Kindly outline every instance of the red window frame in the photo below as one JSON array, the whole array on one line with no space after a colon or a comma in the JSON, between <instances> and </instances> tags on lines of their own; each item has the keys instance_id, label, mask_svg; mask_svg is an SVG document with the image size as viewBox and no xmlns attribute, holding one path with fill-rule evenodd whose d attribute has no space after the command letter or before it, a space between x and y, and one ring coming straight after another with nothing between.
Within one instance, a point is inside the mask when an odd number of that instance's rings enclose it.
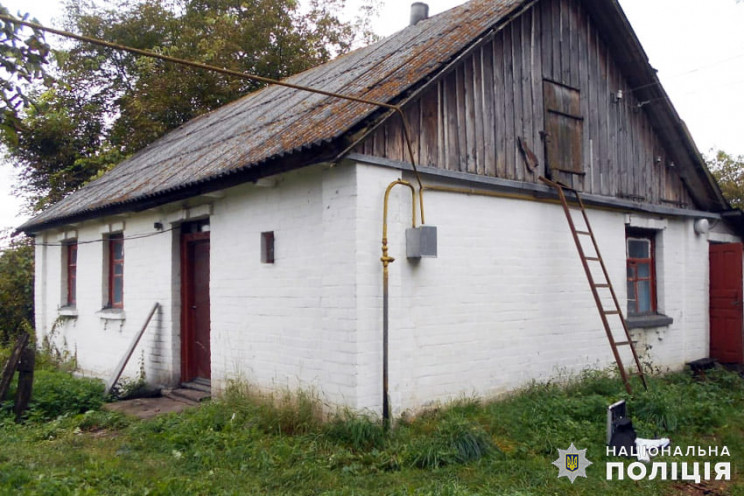
<instances>
[{"instance_id":1,"label":"red window frame","mask_svg":"<svg viewBox=\"0 0 744 496\"><path fill-rule=\"evenodd\" d=\"M109 237L108 243L109 253L108 252L109 266L108 295L109 307L114 308L123 308L123 273L124 257L123 234L114 234ZM119 300L115 300L116 294L115 287L120 284ZM116 258L117 247L121 246L121 258ZM121 268L118 275L116 268Z\"/></svg>"},{"instance_id":2,"label":"red window frame","mask_svg":"<svg viewBox=\"0 0 744 496\"><path fill-rule=\"evenodd\" d=\"M628 286L633 288L635 299L631 299L629 293L628 298L628 315L645 315L657 313L656 288L655 245L655 240L653 235L648 233L628 232L626 236L627 280ZM649 244L649 256L644 258L630 257L629 240L647 241ZM638 297L641 284L647 281L649 284L649 309L646 311L640 311L640 302ZM638 266L647 265L649 266L648 276L643 277L638 275Z\"/></svg>"},{"instance_id":3,"label":"red window frame","mask_svg":"<svg viewBox=\"0 0 744 496\"><path fill-rule=\"evenodd\" d=\"M66 245L67 268L66 266L67 274L67 293L66 302L67 306L74 306L76 303L76 278L77 256L77 252L78 246L77 242L73 242Z\"/></svg>"}]
</instances>

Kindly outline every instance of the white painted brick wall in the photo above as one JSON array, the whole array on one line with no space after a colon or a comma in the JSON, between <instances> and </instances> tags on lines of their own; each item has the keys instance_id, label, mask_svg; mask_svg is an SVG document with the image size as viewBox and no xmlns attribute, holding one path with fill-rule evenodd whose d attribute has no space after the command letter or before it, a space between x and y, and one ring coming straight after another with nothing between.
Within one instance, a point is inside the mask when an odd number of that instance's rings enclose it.
<instances>
[{"instance_id":1,"label":"white painted brick wall","mask_svg":"<svg viewBox=\"0 0 744 496\"><path fill-rule=\"evenodd\" d=\"M403 188L391 197L389 232L392 256L398 258L390 267L390 386L392 406L396 412L472 394L490 397L536 380L613 364L611 352L562 210L553 204L435 192L425 193L426 222L438 227L439 257L414 263L405 260L405 230L410 220L410 195ZM708 336L708 246L706 237L695 235L691 220L670 220L660 236L659 284L663 297L658 306L675 320L670 327L633 331L643 344L650 344L649 359L660 368L679 368L687 361L707 356ZM359 195L359 273L360 343L369 344L365 350L360 347L360 407L381 411L381 272L379 249L382 191L400 173L362 165L358 173ZM591 209L588 213L615 288L625 311L625 214Z\"/></svg>"},{"instance_id":2,"label":"white painted brick wall","mask_svg":"<svg viewBox=\"0 0 744 496\"><path fill-rule=\"evenodd\" d=\"M354 405L357 379L354 368L356 349L355 224L355 169L315 167L283 176L275 189L246 186L234 189L216 205L211 224L212 384L221 388L229 378L239 377L267 389L314 389L330 402ZM260 263L260 232L275 232L275 264Z\"/></svg>"},{"instance_id":3,"label":"white painted brick wall","mask_svg":"<svg viewBox=\"0 0 744 496\"><path fill-rule=\"evenodd\" d=\"M220 389L232 378L243 379L264 389L314 389L329 403L381 412L382 304L381 231L384 190L401 172L360 164L330 168L318 166L283 175L272 188L242 185L211 201L211 314L213 386ZM389 221L390 255L397 259L390 267L390 390L395 412L467 395L491 396L539 380L613 363L610 350L561 208L552 204L434 192L426 193L426 222L438 227L439 257L414 263L405 259L405 228L410 225L411 199L409 189L397 186L391 195ZM126 321L102 321L103 246L100 242L102 222L87 222L78 227L78 316L59 326L58 341L77 353L82 370L107 378L155 300L163 306L134 355L126 374L134 375L143 348L148 380L156 384L173 384L180 376L178 231L125 241L124 296ZM694 235L691 220L668 219L658 244L659 308L675 319L671 327L634 331L656 366L677 368L687 361L708 355L708 246L706 237ZM37 328L46 335L57 318L62 295L62 251L57 245L37 247ZM625 214L591 209L590 217L621 302L625 302ZM125 237L154 234L153 222L168 224L181 204L125 217ZM275 231L276 264L260 263L260 232ZM37 242L58 243L56 232L37 237ZM634 222L650 221L636 215Z\"/></svg>"},{"instance_id":4,"label":"white painted brick wall","mask_svg":"<svg viewBox=\"0 0 744 496\"><path fill-rule=\"evenodd\" d=\"M65 349L76 356L82 373L106 378L110 376L135 335L142 326L155 301L161 303L161 309L153 319L125 370L125 377L134 378L139 374L139 364L144 349L144 363L147 380L155 384L168 384L174 381L173 372L178 346L173 337L173 284L172 263L174 232L167 232L139 239L126 239L124 243L124 320L105 320L100 315L104 305L103 288L105 276L103 235L100 231L105 222L89 222L77 227L78 250L76 310L79 316L71 318L59 318L59 308L64 305L65 293L62 287L62 249L54 233L37 237L37 260L42 262L37 270L36 287L36 326L42 336L48 335L57 321L55 340L58 347ZM159 214L143 213L124 219L124 237L148 235L156 233L152 223L163 220ZM45 239L49 246L39 246ZM121 218L109 221L121 223Z\"/></svg>"}]
</instances>

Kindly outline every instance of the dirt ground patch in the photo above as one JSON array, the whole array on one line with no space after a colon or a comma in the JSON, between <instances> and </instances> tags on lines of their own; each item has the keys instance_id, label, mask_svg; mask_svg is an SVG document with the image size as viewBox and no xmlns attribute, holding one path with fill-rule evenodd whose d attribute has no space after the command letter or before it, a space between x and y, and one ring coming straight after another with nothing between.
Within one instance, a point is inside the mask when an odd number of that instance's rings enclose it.
<instances>
[{"instance_id":1,"label":"dirt ground patch","mask_svg":"<svg viewBox=\"0 0 744 496\"><path fill-rule=\"evenodd\" d=\"M703 481L700 483L680 483L674 485L674 495L685 496L724 496L728 494L727 489L727 484L722 481Z\"/></svg>"},{"instance_id":2,"label":"dirt ground patch","mask_svg":"<svg viewBox=\"0 0 744 496\"><path fill-rule=\"evenodd\" d=\"M181 412L188 408L193 408L198 405L187 403L164 397L157 397L153 398L141 398L121 401L105 404L103 408L109 411L118 412L134 416L143 419L149 419L159 415L175 412Z\"/></svg>"}]
</instances>

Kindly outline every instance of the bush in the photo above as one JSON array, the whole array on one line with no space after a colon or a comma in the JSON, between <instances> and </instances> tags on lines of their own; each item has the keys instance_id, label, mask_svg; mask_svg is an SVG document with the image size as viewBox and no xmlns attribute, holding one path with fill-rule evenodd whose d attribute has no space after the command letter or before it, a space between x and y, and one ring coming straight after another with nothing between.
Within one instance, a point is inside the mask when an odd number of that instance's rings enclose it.
<instances>
[{"instance_id":1,"label":"bush","mask_svg":"<svg viewBox=\"0 0 744 496\"><path fill-rule=\"evenodd\" d=\"M32 399L30 406L30 417L37 419L52 419L65 414L77 414L99 409L103 402L104 385L99 379L77 378L66 372L50 370L39 370L35 372Z\"/></svg>"},{"instance_id":2,"label":"bush","mask_svg":"<svg viewBox=\"0 0 744 496\"><path fill-rule=\"evenodd\" d=\"M385 432L381 422L371 418L354 413L349 411L345 411L335 417L325 425L324 432L327 438L340 443L358 451L369 450L380 447L384 444L385 438Z\"/></svg>"},{"instance_id":3,"label":"bush","mask_svg":"<svg viewBox=\"0 0 744 496\"><path fill-rule=\"evenodd\" d=\"M437 420L435 429L427 436L417 436L410 445L404 448L403 460L412 466L424 469L431 469L454 464L462 464L477 460L494 452L499 452L498 448L493 444L488 434L482 426L465 417L453 416L449 416Z\"/></svg>"},{"instance_id":4,"label":"bush","mask_svg":"<svg viewBox=\"0 0 744 496\"><path fill-rule=\"evenodd\" d=\"M34 248L31 238L10 239L10 230L0 231L0 242L9 240L9 246L0 253L0 345L11 345L20 333L27 332L33 319L33 304Z\"/></svg>"}]
</instances>

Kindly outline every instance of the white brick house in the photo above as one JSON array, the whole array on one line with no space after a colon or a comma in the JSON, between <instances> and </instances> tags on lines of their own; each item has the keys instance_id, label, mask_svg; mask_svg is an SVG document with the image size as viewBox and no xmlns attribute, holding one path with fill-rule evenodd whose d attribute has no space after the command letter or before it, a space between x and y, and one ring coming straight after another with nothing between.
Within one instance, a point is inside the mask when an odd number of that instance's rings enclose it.
<instances>
[{"instance_id":1,"label":"white brick house","mask_svg":"<svg viewBox=\"0 0 744 496\"><path fill-rule=\"evenodd\" d=\"M473 194L424 191L426 222L438 228L438 258L407 260L405 230L411 224L412 196L406 188L393 189L389 203L390 283L389 394L394 413L470 394L490 396L531 381L613 363L612 356L563 213L552 191L537 180L543 174L570 184L584 193L593 227L616 289L627 310L638 347L655 365L674 368L711 354L726 361L740 361L741 311L718 333L711 328L713 242L739 255L733 283L741 290L741 212L730 209L668 100L615 0L474 1L409 27L388 39L291 78L296 84L402 105L411 124L414 151L424 185L468 188ZM218 391L233 377L265 389L314 388L329 403L380 412L382 401L382 269L380 264L384 191L398 178L418 184L407 159L398 116L366 105L272 86L187 123L19 228L36 239L36 327L76 353L82 372L108 378L155 302L161 306L126 370L133 375L142 356L149 383L168 386L202 376ZM535 152L536 168L522 156L518 142Z\"/></svg>"}]
</instances>

